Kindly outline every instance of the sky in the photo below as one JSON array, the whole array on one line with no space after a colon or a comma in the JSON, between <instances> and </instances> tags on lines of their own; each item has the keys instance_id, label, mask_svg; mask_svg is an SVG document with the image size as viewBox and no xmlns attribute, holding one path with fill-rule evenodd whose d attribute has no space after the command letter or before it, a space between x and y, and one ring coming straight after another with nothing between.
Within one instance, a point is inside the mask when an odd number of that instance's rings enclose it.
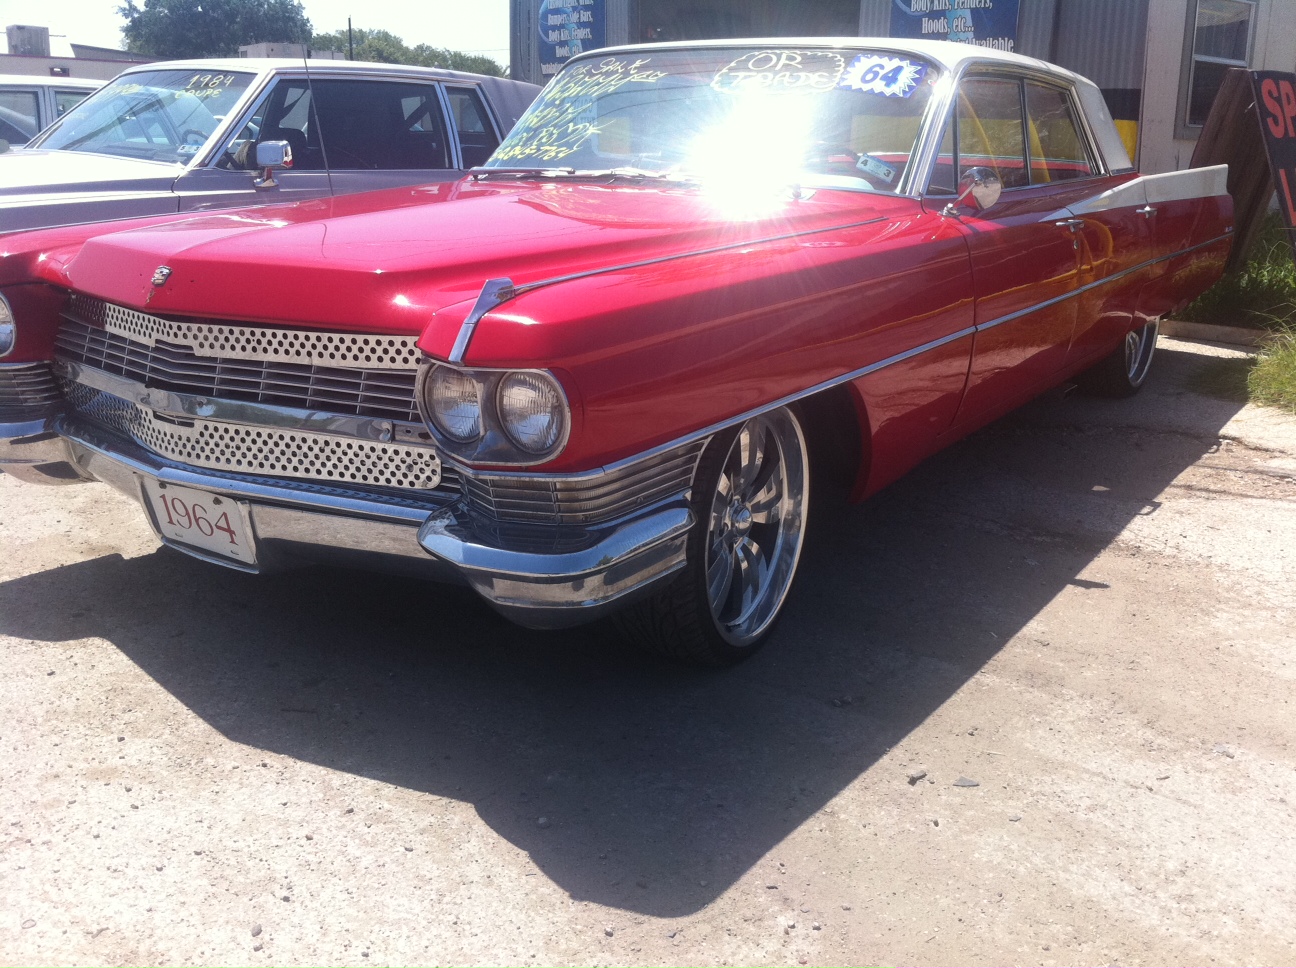
<instances>
[{"instance_id":1,"label":"sky","mask_svg":"<svg viewBox=\"0 0 1296 968\"><path fill-rule=\"evenodd\" d=\"M503 65L509 64L509 0L310 0L302 0L305 11L317 33L345 29L348 15L356 28L386 29L412 46L420 43L493 57ZM50 27L52 54L70 56L69 42L116 48L121 46L120 29L124 21L116 12L120 0L0 0L0 26L19 24Z\"/></svg>"}]
</instances>

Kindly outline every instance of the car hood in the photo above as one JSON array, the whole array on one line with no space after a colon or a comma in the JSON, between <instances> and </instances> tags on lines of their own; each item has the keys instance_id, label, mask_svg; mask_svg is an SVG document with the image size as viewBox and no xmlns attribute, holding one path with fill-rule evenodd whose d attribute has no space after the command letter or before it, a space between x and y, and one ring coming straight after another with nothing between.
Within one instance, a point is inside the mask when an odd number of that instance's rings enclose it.
<instances>
[{"instance_id":1,"label":"car hood","mask_svg":"<svg viewBox=\"0 0 1296 968\"><path fill-rule=\"evenodd\" d=\"M139 192L147 191L168 192L183 169L180 165L100 154L61 150L15 149L0 155L0 205L18 203L71 193Z\"/></svg>"},{"instance_id":2,"label":"car hood","mask_svg":"<svg viewBox=\"0 0 1296 968\"><path fill-rule=\"evenodd\" d=\"M764 212L752 213L748 198L738 211L697 189L604 186L579 183L495 187L464 181L163 220L139 228L102 233L46 264L61 284L121 304L157 313L298 324L365 332L421 333L436 312L461 319L488 279L507 278L517 287L565 276L670 259L720 248L734 248L879 219L917 206L913 199L839 191L802 192L769 199ZM156 288L151 281L160 265L172 269L166 282Z\"/></svg>"}]
</instances>

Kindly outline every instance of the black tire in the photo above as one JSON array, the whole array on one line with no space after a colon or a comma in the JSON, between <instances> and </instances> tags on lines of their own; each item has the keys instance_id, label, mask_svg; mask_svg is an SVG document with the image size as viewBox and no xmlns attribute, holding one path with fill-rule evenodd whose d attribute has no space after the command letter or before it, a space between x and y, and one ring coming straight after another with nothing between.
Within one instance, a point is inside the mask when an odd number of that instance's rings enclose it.
<instances>
[{"instance_id":1,"label":"black tire","mask_svg":"<svg viewBox=\"0 0 1296 968\"><path fill-rule=\"evenodd\" d=\"M694 482L692 502L696 523L687 540L687 565L660 592L621 611L616 617L618 628L640 647L688 664L713 667L729 666L750 657L766 642L777 621L793 581L804 540L810 488L808 450L800 423L790 409L779 408L714 436L700 460Z\"/></svg>"},{"instance_id":2,"label":"black tire","mask_svg":"<svg viewBox=\"0 0 1296 968\"><path fill-rule=\"evenodd\" d=\"M1090 395L1114 398L1128 397L1136 394L1146 380L1155 351L1158 334L1159 322L1155 320L1142 327L1131 331L1117 348L1091 368L1080 375L1078 381L1081 389Z\"/></svg>"}]
</instances>

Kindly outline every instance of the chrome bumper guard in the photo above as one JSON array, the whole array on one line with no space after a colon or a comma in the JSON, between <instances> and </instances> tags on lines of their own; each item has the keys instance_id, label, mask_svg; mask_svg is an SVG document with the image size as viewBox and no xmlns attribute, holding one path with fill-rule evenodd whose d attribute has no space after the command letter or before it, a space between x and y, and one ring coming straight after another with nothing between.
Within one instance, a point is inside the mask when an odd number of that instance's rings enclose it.
<instances>
[{"instance_id":1,"label":"chrome bumper guard","mask_svg":"<svg viewBox=\"0 0 1296 968\"><path fill-rule=\"evenodd\" d=\"M583 623L645 592L684 566L686 540L695 519L684 496L653 505L617 522L590 529L575 529L578 549L547 553L507 547L507 542L476 527L460 501L429 509L428 502L332 487L208 471L176 463L74 417L61 415L0 424L0 470L28 483L53 484L103 481L142 505L153 529L158 532L143 491L144 478L205 491L245 503L257 546L259 564L251 566L217 557L158 535L164 543L203 560L246 571L274 570L309 561L320 561L470 585L496 609L514 621L533 628L559 628Z\"/></svg>"},{"instance_id":2,"label":"chrome bumper guard","mask_svg":"<svg viewBox=\"0 0 1296 968\"><path fill-rule=\"evenodd\" d=\"M681 499L653 508L633 518L588 533L589 542L582 550L548 553L513 550L486 543L476 532L462 504L432 514L419 530L419 542L427 552L456 566L471 586L501 613L521 625L534 628L560 628L588 621L612 607L645 593L660 580L684 567L687 536L695 520L687 502Z\"/></svg>"}]
</instances>

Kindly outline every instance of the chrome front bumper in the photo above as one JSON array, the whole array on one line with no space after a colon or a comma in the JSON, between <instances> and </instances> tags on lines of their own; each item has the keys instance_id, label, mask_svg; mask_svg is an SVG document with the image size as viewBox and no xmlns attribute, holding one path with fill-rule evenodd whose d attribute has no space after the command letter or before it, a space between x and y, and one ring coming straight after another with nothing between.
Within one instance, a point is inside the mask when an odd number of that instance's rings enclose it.
<instances>
[{"instance_id":1,"label":"chrome front bumper","mask_svg":"<svg viewBox=\"0 0 1296 968\"><path fill-rule=\"evenodd\" d=\"M568 550L552 552L527 550L474 526L465 505L451 499L429 511L428 504L374 493L203 470L173 462L73 417L56 416L0 425L0 470L27 482L53 485L101 480L141 504L159 540L189 555L244 571L272 570L308 562L326 562L470 585L495 608L517 623L536 628L559 628L586 622L644 593L684 566L686 540L695 520L684 495L656 503L614 523L591 529L572 529ZM143 491L147 479L205 491L243 503L258 547L255 567L225 559L163 537Z\"/></svg>"}]
</instances>

